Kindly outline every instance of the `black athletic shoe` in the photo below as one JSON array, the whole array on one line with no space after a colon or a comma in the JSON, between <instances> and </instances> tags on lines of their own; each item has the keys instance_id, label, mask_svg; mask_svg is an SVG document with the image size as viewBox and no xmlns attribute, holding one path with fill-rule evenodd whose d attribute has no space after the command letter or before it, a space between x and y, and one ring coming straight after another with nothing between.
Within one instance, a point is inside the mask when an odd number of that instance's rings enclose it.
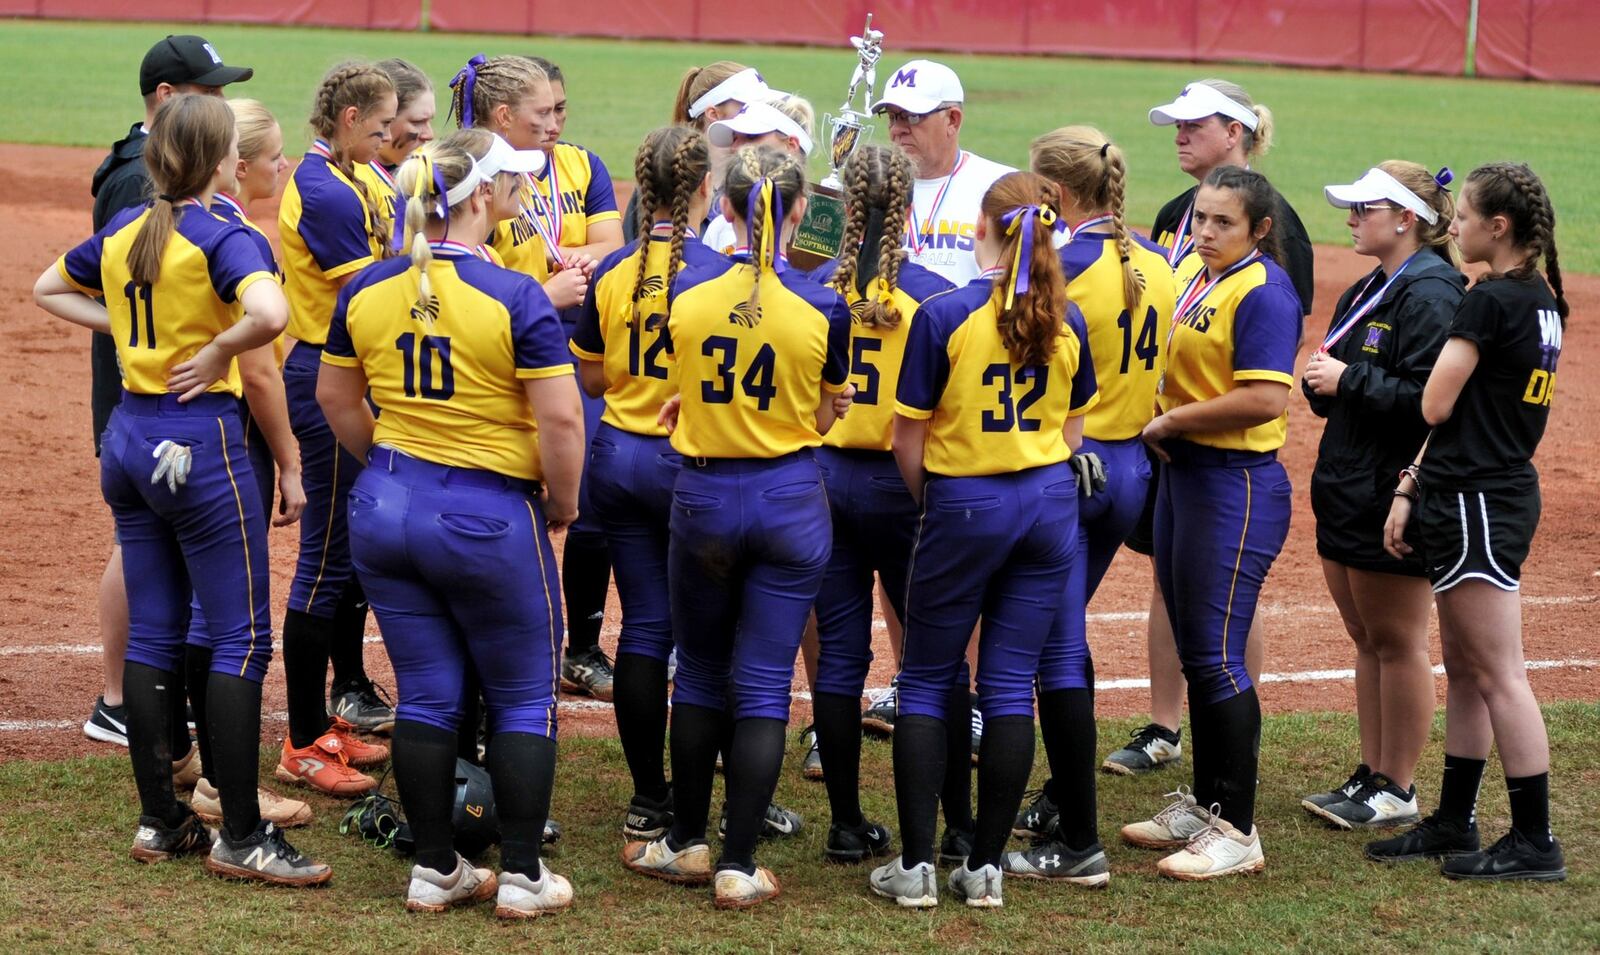
<instances>
[{"instance_id":1,"label":"black athletic shoe","mask_svg":"<svg viewBox=\"0 0 1600 955\"><path fill-rule=\"evenodd\" d=\"M1372 770L1365 764L1360 764L1346 781L1334 789L1309 795L1302 800L1302 807L1314 815L1320 816L1319 810L1354 797L1372 774Z\"/></svg>"},{"instance_id":2,"label":"black athletic shoe","mask_svg":"<svg viewBox=\"0 0 1600 955\"><path fill-rule=\"evenodd\" d=\"M1181 735L1157 724L1152 723L1134 732L1126 745L1108 755L1101 767L1104 772L1128 776L1141 774L1178 761L1182 756Z\"/></svg>"},{"instance_id":3,"label":"black athletic shoe","mask_svg":"<svg viewBox=\"0 0 1600 955\"><path fill-rule=\"evenodd\" d=\"M103 696L99 696L96 700L89 719L85 721L82 728L84 735L90 739L117 744L124 747L128 746L127 733L127 715L125 706L110 707L105 702Z\"/></svg>"},{"instance_id":4,"label":"black athletic shoe","mask_svg":"<svg viewBox=\"0 0 1600 955\"><path fill-rule=\"evenodd\" d=\"M764 815L763 828L758 837L763 839L789 837L796 834L802 829L803 819L799 813L785 808L775 803L769 803ZM727 824L727 809L724 805L718 824L718 837L725 837Z\"/></svg>"},{"instance_id":5,"label":"black athletic shoe","mask_svg":"<svg viewBox=\"0 0 1600 955\"><path fill-rule=\"evenodd\" d=\"M278 885L305 887L322 885L330 880L332 873L330 867L307 858L294 848L274 824L263 820L250 835L239 841L231 840L225 831L220 832L206 861L206 868L219 877L258 881Z\"/></svg>"},{"instance_id":6,"label":"black athletic shoe","mask_svg":"<svg viewBox=\"0 0 1600 955\"><path fill-rule=\"evenodd\" d=\"M826 861L840 863L857 863L867 859L886 855L891 851L892 835L886 827L863 819L860 827L848 828L835 824L831 825L826 841L825 856Z\"/></svg>"},{"instance_id":7,"label":"black athletic shoe","mask_svg":"<svg viewBox=\"0 0 1600 955\"><path fill-rule=\"evenodd\" d=\"M1524 880L1549 881L1563 881L1567 874L1560 843L1552 837L1549 849L1539 850L1519 831L1513 829L1488 849L1446 859L1441 868L1442 875L1450 879L1495 881Z\"/></svg>"},{"instance_id":8,"label":"black athletic shoe","mask_svg":"<svg viewBox=\"0 0 1600 955\"><path fill-rule=\"evenodd\" d=\"M1466 854L1478 852L1480 844L1478 830L1474 823L1463 828L1458 822L1431 815L1417 825L1394 837L1368 843L1363 852L1370 861L1389 863L1425 859L1447 859Z\"/></svg>"},{"instance_id":9,"label":"black athletic shoe","mask_svg":"<svg viewBox=\"0 0 1600 955\"><path fill-rule=\"evenodd\" d=\"M1059 808L1046 794L1043 789L1026 791L1023 797L1026 804L1017 817L1011 834L1015 837L1029 839L1047 839L1051 837L1059 816Z\"/></svg>"},{"instance_id":10,"label":"black athletic shoe","mask_svg":"<svg viewBox=\"0 0 1600 955\"><path fill-rule=\"evenodd\" d=\"M190 812L178 826L169 829L158 819L142 815L130 853L135 860L148 864L165 861L184 855L200 854L209 851L212 845L212 836L197 816Z\"/></svg>"},{"instance_id":11,"label":"black athletic shoe","mask_svg":"<svg viewBox=\"0 0 1600 955\"><path fill-rule=\"evenodd\" d=\"M637 794L633 796L628 807L622 829L623 834L633 839L649 842L662 837L671 826L674 818L671 792L659 802Z\"/></svg>"},{"instance_id":12,"label":"black athletic shoe","mask_svg":"<svg viewBox=\"0 0 1600 955\"><path fill-rule=\"evenodd\" d=\"M339 686L331 697L331 712L350 723L363 732L388 734L392 732L396 717L393 705L369 679L363 679Z\"/></svg>"},{"instance_id":13,"label":"black athletic shoe","mask_svg":"<svg viewBox=\"0 0 1600 955\"><path fill-rule=\"evenodd\" d=\"M973 833L965 830L946 828L941 840L938 856L938 864L949 867L964 864L972 849Z\"/></svg>"}]
</instances>

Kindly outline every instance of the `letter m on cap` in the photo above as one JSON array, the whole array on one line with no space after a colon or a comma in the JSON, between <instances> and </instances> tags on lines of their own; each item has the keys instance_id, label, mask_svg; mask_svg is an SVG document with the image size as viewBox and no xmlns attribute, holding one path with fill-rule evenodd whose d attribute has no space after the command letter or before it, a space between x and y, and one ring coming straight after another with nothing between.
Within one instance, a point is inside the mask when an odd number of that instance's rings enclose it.
<instances>
[{"instance_id":1,"label":"letter m on cap","mask_svg":"<svg viewBox=\"0 0 1600 955\"><path fill-rule=\"evenodd\" d=\"M915 87L917 68L898 70L890 83L890 87L897 87L906 86Z\"/></svg>"}]
</instances>

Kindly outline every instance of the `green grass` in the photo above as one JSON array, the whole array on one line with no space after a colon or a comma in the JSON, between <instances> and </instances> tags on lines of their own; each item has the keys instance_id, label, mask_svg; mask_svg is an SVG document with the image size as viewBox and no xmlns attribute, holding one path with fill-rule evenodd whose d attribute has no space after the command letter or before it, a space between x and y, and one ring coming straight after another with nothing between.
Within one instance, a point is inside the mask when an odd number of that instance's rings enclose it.
<instances>
[{"instance_id":1,"label":"green grass","mask_svg":"<svg viewBox=\"0 0 1600 955\"><path fill-rule=\"evenodd\" d=\"M1276 112L1279 146L1261 165L1301 214L1314 241L1347 244L1343 215L1324 204L1320 188L1328 182L1349 181L1377 161L1396 156L1466 172L1481 162L1510 158L1527 161L1546 179L1562 216L1563 262L1574 271L1600 272L1600 245L1589 240L1600 228L1600 176L1595 175L1600 146L1600 88L1550 84L1264 68L1057 58L940 55L960 72L970 97L965 144L998 160L1022 165L1032 136L1069 121L1097 124L1127 148L1133 176L1129 192L1132 219L1148 223L1163 202L1192 183L1174 166L1170 130L1151 128L1145 117L1150 106L1169 100L1189 79L1219 73L1240 82ZM536 52L562 63L574 109L567 137L595 149L617 175L627 176L641 135L665 120L679 76L688 66L726 57L759 64L772 85L801 92L823 112L836 109L854 60L850 51L698 44L206 25L203 30L231 62L253 65L258 75L241 89L265 101L284 121L294 152L304 147L302 123L316 81L327 67L346 57L405 56L429 71L440 89L469 56L478 52ZM181 25L9 21L0 42L0 96L9 104L4 137L18 142L105 146L125 132L142 108L135 94L138 63L149 43L168 32L196 29ZM912 54L897 47L891 31L885 71Z\"/></svg>"},{"instance_id":2,"label":"green grass","mask_svg":"<svg viewBox=\"0 0 1600 955\"><path fill-rule=\"evenodd\" d=\"M619 863L617 824L629 791L620 749L613 739L564 740L554 809L567 838L551 862L574 882L578 899L571 911L527 925L501 926L484 906L439 917L408 916L401 907L407 864L336 832L342 804L318 798L318 819L293 841L337 869L329 889L299 892L225 883L206 876L197 860L144 868L126 857L137 811L125 758L104 757L49 764L16 762L1 766L0 947L7 951L161 950L214 951L480 951L518 947L575 952L630 951L1025 951L1097 949L1111 951L1327 951L1332 946L1381 946L1383 950L1576 951L1600 949L1600 879L1592 863L1600 843L1589 801L1600 780L1600 751L1592 744L1600 713L1593 704L1557 704L1546 709L1555 761L1553 823L1564 843L1572 877L1563 885L1447 883L1426 863L1383 869L1360 859L1362 835L1330 832L1298 809L1298 798L1342 779L1355 747L1353 717L1341 714L1282 715L1265 721L1258 816L1269 863L1264 875L1207 885L1176 884L1154 877L1156 855L1116 844L1115 826L1158 809L1162 793L1188 778L1182 768L1139 779L1101 777L1101 819L1113 866L1112 885L1103 893L1021 881L1007 882L1005 909L979 913L946 901L934 912L905 912L867 893L865 866L838 868L820 862L827 817L823 786L799 780L792 747L778 798L806 814L799 838L761 846L759 858L779 874L785 897L746 914L718 913L705 890L669 886L630 874ZM869 741L863 748L868 815L894 824L889 745ZM1507 826L1504 789L1496 763L1485 783L1479 821L1490 840ZM1435 802L1442 743L1438 728L1419 773L1424 803ZM1132 728L1121 720L1101 726L1102 747Z\"/></svg>"}]
</instances>

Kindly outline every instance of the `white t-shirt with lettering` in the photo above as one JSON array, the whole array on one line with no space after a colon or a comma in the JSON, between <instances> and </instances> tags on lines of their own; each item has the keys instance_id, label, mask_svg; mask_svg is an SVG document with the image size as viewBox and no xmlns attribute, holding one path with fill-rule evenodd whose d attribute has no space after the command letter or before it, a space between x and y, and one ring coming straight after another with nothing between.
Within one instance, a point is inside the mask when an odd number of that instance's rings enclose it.
<instances>
[{"instance_id":1,"label":"white t-shirt with lettering","mask_svg":"<svg viewBox=\"0 0 1600 955\"><path fill-rule=\"evenodd\" d=\"M980 270L974 258L975 232L980 216L983 196L997 179L1016 170L962 150L952 175L931 179L917 179L914 186L913 215L919 233L914 242L908 228L902 243L912 250L909 260L935 272L958 286L964 285L978 277Z\"/></svg>"}]
</instances>

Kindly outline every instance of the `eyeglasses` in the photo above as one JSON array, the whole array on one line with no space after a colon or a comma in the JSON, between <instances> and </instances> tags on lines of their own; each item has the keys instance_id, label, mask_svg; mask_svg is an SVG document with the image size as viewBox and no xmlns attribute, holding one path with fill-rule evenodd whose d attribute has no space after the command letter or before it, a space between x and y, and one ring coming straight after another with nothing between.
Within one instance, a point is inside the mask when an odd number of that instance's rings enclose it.
<instances>
[{"instance_id":1,"label":"eyeglasses","mask_svg":"<svg viewBox=\"0 0 1600 955\"><path fill-rule=\"evenodd\" d=\"M1364 219L1372 212L1382 210L1395 210L1399 208L1392 203L1385 201L1377 201L1373 202L1354 202L1349 207L1358 219Z\"/></svg>"},{"instance_id":2,"label":"eyeglasses","mask_svg":"<svg viewBox=\"0 0 1600 955\"><path fill-rule=\"evenodd\" d=\"M887 108L880 111L878 115L885 117L891 125L898 123L913 127L918 125L935 114L949 110L952 106L940 106L929 112L922 114L911 113L895 108Z\"/></svg>"}]
</instances>

